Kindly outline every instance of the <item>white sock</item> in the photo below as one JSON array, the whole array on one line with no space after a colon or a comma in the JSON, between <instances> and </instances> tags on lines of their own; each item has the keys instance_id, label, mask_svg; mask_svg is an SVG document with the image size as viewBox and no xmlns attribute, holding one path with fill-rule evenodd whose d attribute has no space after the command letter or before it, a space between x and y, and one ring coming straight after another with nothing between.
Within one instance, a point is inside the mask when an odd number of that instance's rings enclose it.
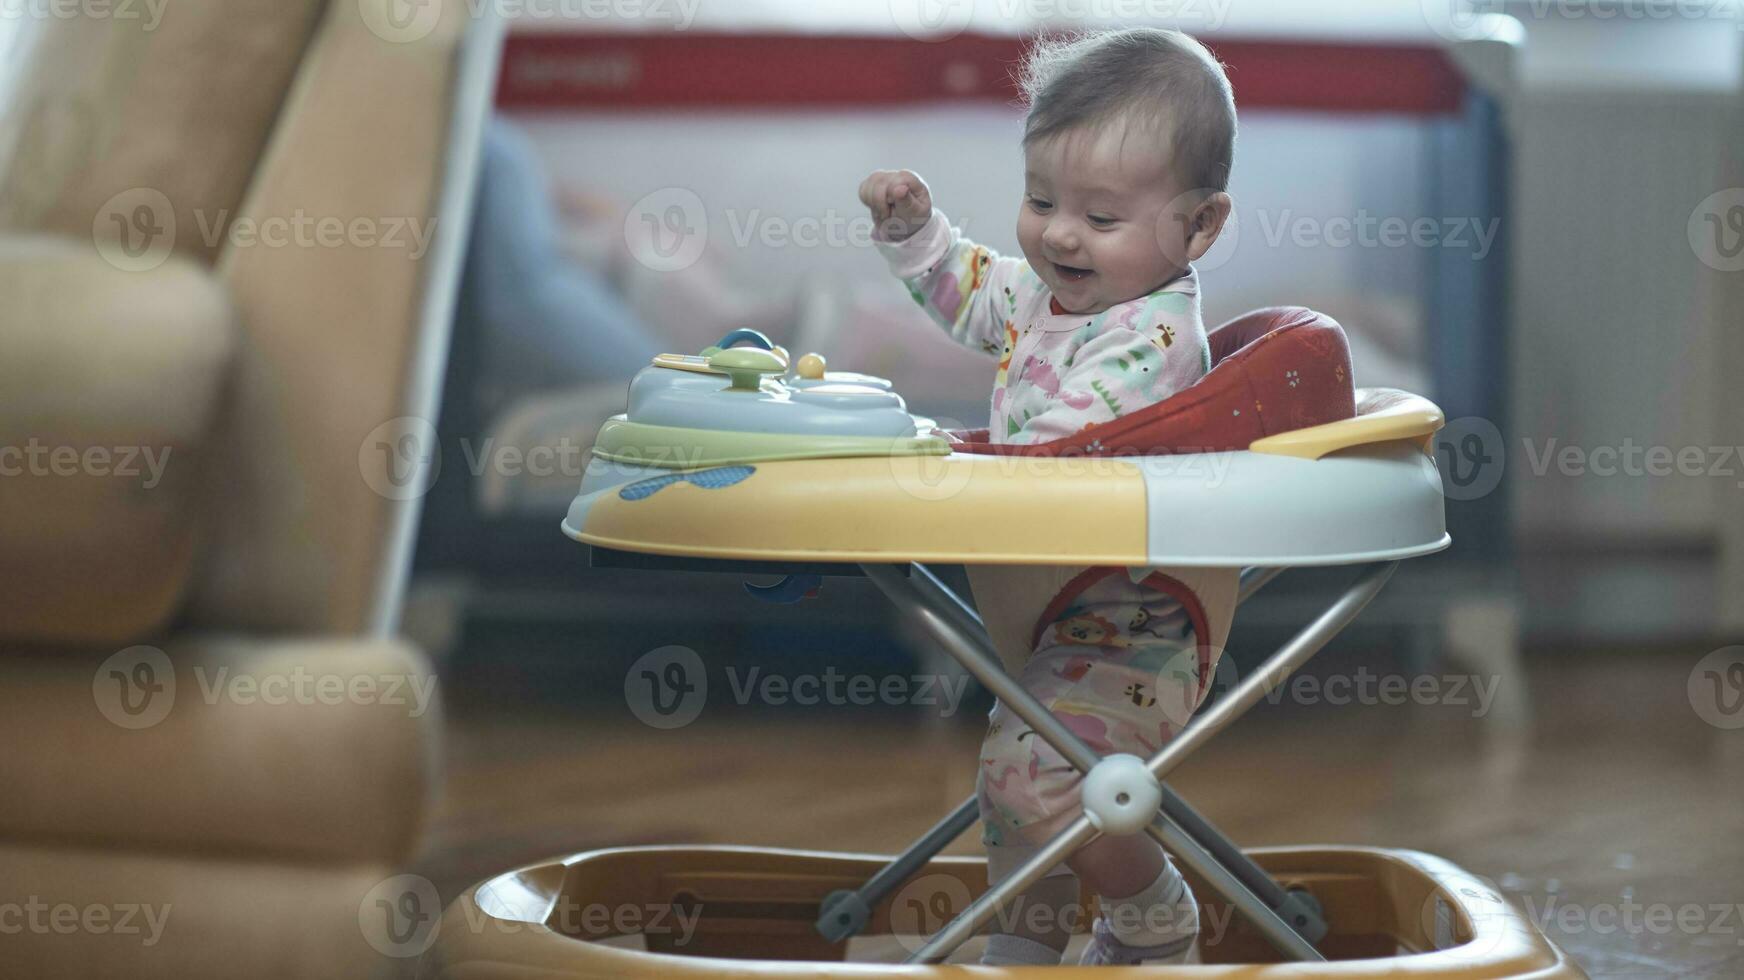
<instances>
[{"instance_id":1,"label":"white sock","mask_svg":"<svg viewBox=\"0 0 1744 980\"><path fill-rule=\"evenodd\" d=\"M1099 897L1101 911L1113 936L1126 946L1149 947L1173 943L1193 937L1198 931L1198 909L1190 889L1172 862L1167 861L1157 880L1135 895L1115 900Z\"/></svg>"},{"instance_id":2,"label":"white sock","mask_svg":"<svg viewBox=\"0 0 1744 980\"><path fill-rule=\"evenodd\" d=\"M1060 966L1063 950L1055 949L1040 942L1013 935L998 933L990 936L980 961L980 965L1011 966L1041 965Z\"/></svg>"}]
</instances>

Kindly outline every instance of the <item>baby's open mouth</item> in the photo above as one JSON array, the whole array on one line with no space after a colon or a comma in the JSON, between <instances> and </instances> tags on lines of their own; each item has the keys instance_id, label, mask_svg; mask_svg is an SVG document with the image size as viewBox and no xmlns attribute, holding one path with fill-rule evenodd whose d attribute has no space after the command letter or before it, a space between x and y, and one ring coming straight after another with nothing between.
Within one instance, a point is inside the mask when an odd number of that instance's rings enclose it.
<instances>
[{"instance_id":1,"label":"baby's open mouth","mask_svg":"<svg viewBox=\"0 0 1744 980\"><path fill-rule=\"evenodd\" d=\"M1068 266L1055 262L1054 265L1059 275L1067 281L1079 281L1093 274L1092 270Z\"/></svg>"}]
</instances>

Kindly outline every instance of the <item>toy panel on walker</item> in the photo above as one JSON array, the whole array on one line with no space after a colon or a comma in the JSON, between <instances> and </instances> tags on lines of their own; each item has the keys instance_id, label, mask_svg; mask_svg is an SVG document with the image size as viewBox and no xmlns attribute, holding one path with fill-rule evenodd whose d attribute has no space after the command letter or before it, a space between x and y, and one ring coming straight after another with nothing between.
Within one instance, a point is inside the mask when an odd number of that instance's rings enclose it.
<instances>
[{"instance_id":1,"label":"toy panel on walker","mask_svg":"<svg viewBox=\"0 0 1744 980\"><path fill-rule=\"evenodd\" d=\"M1045 446L992 445L982 432L945 432L911 413L887 380L830 371L818 355L793 356L754 331L736 331L697 355L662 355L631 382L627 411L603 427L563 531L595 547L659 555L788 563L863 563L868 571L925 562L1249 568L1372 563L1376 591L1396 561L1446 547L1441 482L1428 449L1442 416L1429 401L1400 391L1353 389L1343 331L1330 319L1297 307L1251 313L1211 334L1213 369L1199 383L1152 407ZM1584 975L1493 889L1442 860L1418 852L1348 847L1273 848L1215 858L1219 875L1244 862L1285 893L1305 896L1325 920L1313 935L1233 900L1192 867L1183 867L1206 921L1227 926L1202 936L1194 966L981 968L934 962L921 944L988 892L984 858L935 857L939 843L898 859L764 848L634 847L588 852L509 872L475 886L452 905L420 973L435 977L1092 976L1111 968L1137 976L1299 977L1578 978ZM1353 590L1243 685L1261 684L1273 664L1300 664L1368 601ZM599 906L667 909L692 921L684 932L603 925L574 913ZM1284 958L1261 919L1312 944L1306 957ZM1228 722L1199 718L1174 740L1183 753ZM854 894L864 897L858 931L830 926ZM848 937L885 946L870 958L850 949ZM1202 515L1191 523L1159 519L1185 507ZM1235 691L1228 719L1246 709Z\"/></svg>"}]
</instances>

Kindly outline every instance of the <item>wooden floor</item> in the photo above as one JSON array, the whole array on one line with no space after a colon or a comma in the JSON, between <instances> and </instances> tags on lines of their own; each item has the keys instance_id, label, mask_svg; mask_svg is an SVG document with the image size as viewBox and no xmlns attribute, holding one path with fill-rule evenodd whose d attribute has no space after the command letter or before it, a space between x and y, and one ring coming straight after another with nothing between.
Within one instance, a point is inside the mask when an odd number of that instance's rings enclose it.
<instances>
[{"instance_id":1,"label":"wooden floor","mask_svg":"<svg viewBox=\"0 0 1744 980\"><path fill-rule=\"evenodd\" d=\"M1532 657L1526 679L1533 714L1529 726L1509 730L1471 704L1264 705L1177 770L1170 783L1243 845L1299 843L1373 844L1431 851L1494 881L1595 977L1744 978L1744 731L1713 728L1692 709L1687 683L1702 650L1655 653ZM892 853L970 793L982 723L966 711L952 718L902 716L860 708L704 716L685 728L665 732L644 726L620 704L557 709L505 708L512 692L450 689L446 792L420 869L448 899L484 876L554 855L601 846L637 843L715 842ZM976 834L969 833L951 851L974 854Z\"/></svg>"}]
</instances>

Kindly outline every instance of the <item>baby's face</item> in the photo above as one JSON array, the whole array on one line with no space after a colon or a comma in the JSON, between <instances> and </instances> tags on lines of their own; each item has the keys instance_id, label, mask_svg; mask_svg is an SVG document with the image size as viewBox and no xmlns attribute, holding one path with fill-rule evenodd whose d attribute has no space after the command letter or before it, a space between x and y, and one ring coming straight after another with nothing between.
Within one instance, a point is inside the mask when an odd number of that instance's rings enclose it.
<instances>
[{"instance_id":1,"label":"baby's face","mask_svg":"<svg viewBox=\"0 0 1744 980\"><path fill-rule=\"evenodd\" d=\"M1164 151L1166 142L1151 132L1116 124L1092 129L1078 128L1025 149L1026 190L1016 229L1020 245L1031 266L1067 311L1091 314L1151 293L1186 270L1186 256L1164 254L1170 230L1185 219L1169 212L1182 208L1181 196L1191 188L1182 186Z\"/></svg>"}]
</instances>

